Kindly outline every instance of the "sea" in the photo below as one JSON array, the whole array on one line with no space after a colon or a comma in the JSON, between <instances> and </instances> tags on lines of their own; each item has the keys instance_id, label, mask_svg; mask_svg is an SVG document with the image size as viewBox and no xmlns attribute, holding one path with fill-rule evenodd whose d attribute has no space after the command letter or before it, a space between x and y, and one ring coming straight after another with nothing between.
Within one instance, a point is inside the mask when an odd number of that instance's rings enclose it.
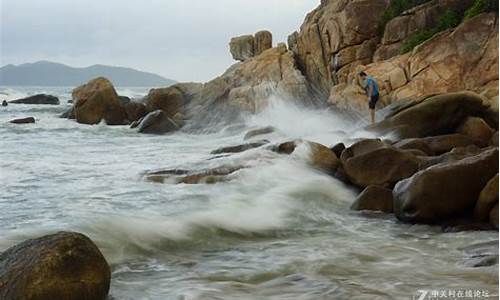
<instances>
[{"instance_id":1,"label":"sea","mask_svg":"<svg viewBox=\"0 0 500 300\"><path fill-rule=\"evenodd\" d=\"M307 163L308 148L289 155L279 155L262 147L224 157L215 157L209 152L221 147L242 144L245 133L256 128L274 125L276 132L262 137L274 143L295 139L304 139L330 146L342 141L348 144L357 138L372 136L356 128L365 120L352 121L333 111L300 106L277 96L270 99L268 108L256 114L242 116L231 124L224 122L205 131L203 124L196 130L183 130L169 135L143 135L126 126L84 125L58 116L71 107L71 87L0 87L0 100L12 100L35 94L43 93L59 96L61 105L35 105L11 104L0 109L0 252L27 239L61 231L76 231L85 234L97 244L112 268L110 300L141 299L277 299L423 299L441 293L480 291L485 295L498 296L498 266L473 268L467 263L470 258L462 249L471 245L498 240L498 231L443 233L440 227L403 224L392 215L351 211L350 206L359 192L332 177L311 168ZM227 181L210 184L178 184L149 182L144 176L147 172L165 169L201 170L222 165L245 165L243 169L230 175ZM118 87L118 94L138 99L147 94L149 88ZM36 124L15 125L7 121L30 116L36 119Z\"/></svg>"}]
</instances>

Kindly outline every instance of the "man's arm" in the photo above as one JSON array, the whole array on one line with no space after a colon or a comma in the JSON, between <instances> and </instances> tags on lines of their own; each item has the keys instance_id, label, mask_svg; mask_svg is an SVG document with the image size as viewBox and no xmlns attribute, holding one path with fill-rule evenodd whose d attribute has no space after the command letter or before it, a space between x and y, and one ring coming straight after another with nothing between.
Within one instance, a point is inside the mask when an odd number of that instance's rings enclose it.
<instances>
[{"instance_id":1,"label":"man's arm","mask_svg":"<svg viewBox=\"0 0 500 300\"><path fill-rule=\"evenodd\" d=\"M373 85L373 83L371 82L369 83L368 92L368 96L371 100L371 98L373 94L373 88L374 90Z\"/></svg>"}]
</instances>

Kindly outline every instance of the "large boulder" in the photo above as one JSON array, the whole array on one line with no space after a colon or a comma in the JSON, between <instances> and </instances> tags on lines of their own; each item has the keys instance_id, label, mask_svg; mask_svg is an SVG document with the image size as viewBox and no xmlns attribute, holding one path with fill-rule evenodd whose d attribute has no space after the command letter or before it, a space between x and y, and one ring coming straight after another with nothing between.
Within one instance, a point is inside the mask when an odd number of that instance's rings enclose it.
<instances>
[{"instance_id":1,"label":"large boulder","mask_svg":"<svg viewBox=\"0 0 500 300\"><path fill-rule=\"evenodd\" d=\"M255 40L254 36L250 35L242 35L244 36L233 37L230 42L230 51L234 60L244 61L255 56Z\"/></svg>"},{"instance_id":2,"label":"large boulder","mask_svg":"<svg viewBox=\"0 0 500 300\"><path fill-rule=\"evenodd\" d=\"M498 204L499 198L499 176L498 174L492 178L483 189L480 194L474 209L474 218L479 221L487 221L489 218L491 210Z\"/></svg>"},{"instance_id":3,"label":"large boulder","mask_svg":"<svg viewBox=\"0 0 500 300\"><path fill-rule=\"evenodd\" d=\"M488 107L484 105L485 99L478 94L471 92L458 92L433 96L423 99L418 103L395 112L382 121L377 124L371 129L383 132L392 132L397 134L402 138L426 137L427 136L451 133L468 117L472 115L478 115L484 112Z\"/></svg>"},{"instance_id":4,"label":"large boulder","mask_svg":"<svg viewBox=\"0 0 500 300\"><path fill-rule=\"evenodd\" d=\"M379 186L371 185L366 188L357 198L350 208L353 210L358 210L380 211L384 212L389 213L393 212L393 199L392 190Z\"/></svg>"},{"instance_id":5,"label":"large boulder","mask_svg":"<svg viewBox=\"0 0 500 300\"><path fill-rule=\"evenodd\" d=\"M476 142L472 139L464 135L460 134L450 134L448 135L442 135L434 136L423 138L417 138L405 139L398 142L393 146L403 149L416 149L420 150L429 155L439 155L450 151L454 148L461 147L465 147L471 145L476 145Z\"/></svg>"},{"instance_id":6,"label":"large boulder","mask_svg":"<svg viewBox=\"0 0 500 300\"><path fill-rule=\"evenodd\" d=\"M255 41L254 47L255 55L256 56L260 55L262 53L266 50L272 48L272 41L273 43L272 33L268 31L260 31L255 34L254 42Z\"/></svg>"},{"instance_id":7,"label":"large boulder","mask_svg":"<svg viewBox=\"0 0 500 300\"><path fill-rule=\"evenodd\" d=\"M10 101L10 103L19 104L42 104L55 105L59 105L60 103L59 99L57 97L50 95L42 94L39 94L35 95L20 99Z\"/></svg>"},{"instance_id":8,"label":"large boulder","mask_svg":"<svg viewBox=\"0 0 500 300\"><path fill-rule=\"evenodd\" d=\"M402 150L385 144L379 140L364 140L353 145L342 152L341 158L343 169L351 182L360 187L366 187L370 185L376 185L390 187L400 180L410 177L419 170L420 160L411 152Z\"/></svg>"},{"instance_id":9,"label":"large boulder","mask_svg":"<svg viewBox=\"0 0 500 300\"><path fill-rule=\"evenodd\" d=\"M25 241L8 249L0 255L0 299L47 300L61 299L68 300L86 300L90 299L105 300L109 291L111 274L109 265L99 250L91 240L82 234L69 232L61 232L59 233Z\"/></svg>"},{"instance_id":10,"label":"large boulder","mask_svg":"<svg viewBox=\"0 0 500 300\"><path fill-rule=\"evenodd\" d=\"M169 118L173 118L177 113L183 113L184 102L184 98L183 94L179 89L174 86L170 86L172 87L152 89L145 98L146 110L148 112L152 112L160 109L160 110L164 111Z\"/></svg>"},{"instance_id":11,"label":"large boulder","mask_svg":"<svg viewBox=\"0 0 500 300\"><path fill-rule=\"evenodd\" d=\"M393 191L394 199L394 210L396 215L400 220L413 223L437 223L452 218L465 215L471 215L480 193L484 187L493 176L498 173L498 148L486 150L478 155L468 157L458 161L438 164L417 173L410 178L398 182Z\"/></svg>"},{"instance_id":12,"label":"large boulder","mask_svg":"<svg viewBox=\"0 0 500 300\"><path fill-rule=\"evenodd\" d=\"M99 77L88 82L88 83L74 89L72 93L74 101L74 112L77 123L88 124L97 124L104 120L109 125L123 125L128 124L127 116L125 110L120 102L117 94L111 82L105 78Z\"/></svg>"},{"instance_id":13,"label":"large boulder","mask_svg":"<svg viewBox=\"0 0 500 300\"><path fill-rule=\"evenodd\" d=\"M332 150L325 146L321 144L313 142L301 140L296 140L279 144L272 147L271 146L271 150L281 154L291 154L295 152L297 148L301 147L307 151L307 163L312 167L330 175L334 175L340 166L340 161Z\"/></svg>"},{"instance_id":14,"label":"large boulder","mask_svg":"<svg viewBox=\"0 0 500 300\"><path fill-rule=\"evenodd\" d=\"M482 118L476 117L467 117L464 121L458 128L457 132L469 137L470 138L484 146L488 145L492 137L495 132Z\"/></svg>"},{"instance_id":15,"label":"large boulder","mask_svg":"<svg viewBox=\"0 0 500 300\"><path fill-rule=\"evenodd\" d=\"M175 131L179 129L178 125L170 118L167 115L163 110L156 110L146 115L138 125L138 132L142 133L153 134L163 134Z\"/></svg>"},{"instance_id":16,"label":"large boulder","mask_svg":"<svg viewBox=\"0 0 500 300\"><path fill-rule=\"evenodd\" d=\"M126 111L127 119L131 122L133 122L139 120L145 116L146 114L146 107L144 103L131 101L124 105L125 113Z\"/></svg>"}]
</instances>

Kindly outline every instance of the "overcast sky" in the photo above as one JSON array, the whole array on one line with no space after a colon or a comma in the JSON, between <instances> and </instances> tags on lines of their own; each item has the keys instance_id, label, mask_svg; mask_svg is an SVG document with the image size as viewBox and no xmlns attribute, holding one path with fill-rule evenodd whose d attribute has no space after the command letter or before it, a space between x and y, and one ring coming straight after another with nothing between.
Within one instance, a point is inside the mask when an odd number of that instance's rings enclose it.
<instances>
[{"instance_id":1,"label":"overcast sky","mask_svg":"<svg viewBox=\"0 0 500 300\"><path fill-rule=\"evenodd\" d=\"M288 35L299 28L306 14L318 5L320 0L117 0L0 0L1 17L0 22L1 37L0 56L0 64L17 64L42 60L48 60L80 67L96 64L103 64L130 67L157 73L163 76L181 81L206 81L222 73L233 61L228 49L228 43L231 37L264 29L272 31L274 35L274 43L285 41Z\"/></svg>"}]
</instances>

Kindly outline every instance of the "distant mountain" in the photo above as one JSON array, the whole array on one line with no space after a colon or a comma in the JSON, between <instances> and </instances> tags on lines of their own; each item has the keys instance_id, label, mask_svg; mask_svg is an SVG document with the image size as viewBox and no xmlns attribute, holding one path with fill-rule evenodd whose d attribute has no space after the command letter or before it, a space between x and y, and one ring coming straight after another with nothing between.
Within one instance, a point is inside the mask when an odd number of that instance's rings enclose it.
<instances>
[{"instance_id":1,"label":"distant mountain","mask_svg":"<svg viewBox=\"0 0 500 300\"><path fill-rule=\"evenodd\" d=\"M57 63L45 61L17 65L7 65L0 68L0 85L31 86L75 86L80 85L95 77L103 76L109 79L117 86L137 86L154 87L167 86L176 82L174 80L168 79L155 74L139 71L129 68L100 65L95 65L84 68L77 68Z\"/></svg>"}]
</instances>

